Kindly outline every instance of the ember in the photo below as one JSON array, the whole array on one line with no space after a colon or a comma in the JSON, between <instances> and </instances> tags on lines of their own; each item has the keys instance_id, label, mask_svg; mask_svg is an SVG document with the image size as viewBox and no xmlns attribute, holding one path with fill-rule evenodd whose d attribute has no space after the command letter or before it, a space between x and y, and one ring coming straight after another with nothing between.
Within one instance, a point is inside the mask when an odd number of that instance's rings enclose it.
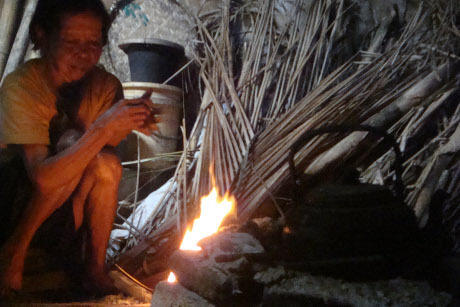
<instances>
[{"instance_id":1,"label":"ember","mask_svg":"<svg viewBox=\"0 0 460 307\"><path fill-rule=\"evenodd\" d=\"M167 281L170 283L175 283L177 279L176 278L175 274L172 272L171 271L167 279Z\"/></svg>"},{"instance_id":2,"label":"ember","mask_svg":"<svg viewBox=\"0 0 460 307\"><path fill-rule=\"evenodd\" d=\"M187 229L181 244L180 246L180 250L193 250L198 251L202 249L198 244L199 241L217 232L222 222L227 215L234 210L236 204L234 197L226 193L223 198L218 195L217 187L216 189L215 185L209 194L201 198L201 212L199 217L193 221L191 230ZM172 283L177 281L173 272L171 272L168 278L168 282Z\"/></svg>"}]
</instances>

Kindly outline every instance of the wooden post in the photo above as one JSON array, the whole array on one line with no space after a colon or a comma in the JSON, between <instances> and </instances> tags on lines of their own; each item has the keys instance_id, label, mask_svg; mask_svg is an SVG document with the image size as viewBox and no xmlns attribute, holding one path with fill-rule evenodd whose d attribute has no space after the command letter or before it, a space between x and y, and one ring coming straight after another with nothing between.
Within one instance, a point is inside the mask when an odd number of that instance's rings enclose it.
<instances>
[{"instance_id":1,"label":"wooden post","mask_svg":"<svg viewBox=\"0 0 460 307\"><path fill-rule=\"evenodd\" d=\"M1 83L5 77L9 73L13 71L23 60L28 47L29 39L29 26L35 10L38 0L27 0L22 20L19 28L17 32L16 37L10 52L7 63L4 70Z\"/></svg>"},{"instance_id":2,"label":"wooden post","mask_svg":"<svg viewBox=\"0 0 460 307\"><path fill-rule=\"evenodd\" d=\"M2 34L0 38L0 75L2 75L4 70L5 65L7 60L11 45L11 42L14 36L15 26L16 22L19 18L18 13L20 5L22 1L16 0L2 0L2 5L0 15L0 27Z\"/></svg>"}]
</instances>

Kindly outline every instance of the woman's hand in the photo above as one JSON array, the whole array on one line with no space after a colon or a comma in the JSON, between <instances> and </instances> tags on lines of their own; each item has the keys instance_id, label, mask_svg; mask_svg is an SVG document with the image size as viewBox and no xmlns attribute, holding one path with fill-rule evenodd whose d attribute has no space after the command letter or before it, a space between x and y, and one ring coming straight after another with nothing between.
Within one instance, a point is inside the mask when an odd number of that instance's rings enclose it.
<instances>
[{"instance_id":1,"label":"woman's hand","mask_svg":"<svg viewBox=\"0 0 460 307\"><path fill-rule=\"evenodd\" d=\"M155 110L153 102L148 98L152 92L146 92L141 98L133 99L124 99L117 102L108 110L99 117L93 124L95 127L99 127L103 129L108 133L116 137L120 136L122 139L133 130L137 130L142 132L147 128L154 118Z\"/></svg>"}]
</instances>

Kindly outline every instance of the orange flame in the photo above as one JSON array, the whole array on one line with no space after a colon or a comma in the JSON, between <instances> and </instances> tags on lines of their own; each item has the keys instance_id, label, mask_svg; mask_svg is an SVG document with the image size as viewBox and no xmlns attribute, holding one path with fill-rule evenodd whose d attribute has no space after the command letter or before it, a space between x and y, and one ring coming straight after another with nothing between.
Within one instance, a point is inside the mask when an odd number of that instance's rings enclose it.
<instances>
[{"instance_id":1,"label":"orange flame","mask_svg":"<svg viewBox=\"0 0 460 307\"><path fill-rule=\"evenodd\" d=\"M201 250L197 243L202 239L211 235L217 232L226 215L231 212L235 202L233 198L226 195L221 200L218 196L217 189L214 187L208 195L201 198L201 214L199 218L195 219L191 230L187 229L180 247L181 250Z\"/></svg>"},{"instance_id":2,"label":"orange flame","mask_svg":"<svg viewBox=\"0 0 460 307\"><path fill-rule=\"evenodd\" d=\"M214 187L209 194L201 198L201 212L199 217L193 221L192 227L191 229L187 229L179 249L184 250L193 250L198 251L202 249L197 243L201 240L217 232L225 217L234 210L236 202L233 196L232 196L227 193L223 198L218 196L218 192L216 187ZM172 283L176 281L176 278L173 272L169 273L168 282Z\"/></svg>"}]
</instances>

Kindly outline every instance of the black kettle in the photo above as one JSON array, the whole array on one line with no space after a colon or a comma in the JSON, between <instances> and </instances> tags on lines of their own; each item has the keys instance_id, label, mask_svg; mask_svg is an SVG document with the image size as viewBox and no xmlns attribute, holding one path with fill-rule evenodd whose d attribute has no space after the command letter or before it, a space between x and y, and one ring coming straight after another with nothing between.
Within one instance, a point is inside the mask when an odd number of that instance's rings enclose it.
<instances>
[{"instance_id":1,"label":"black kettle","mask_svg":"<svg viewBox=\"0 0 460 307\"><path fill-rule=\"evenodd\" d=\"M286 214L287 231L283 234L283 241L288 252L286 257L287 261L310 272L348 279L376 279L399 275L414 252L418 236L418 229L414 213L403 201L404 186L401 179L402 161L398 145L394 139L384 131L368 126L330 126L323 128L309 131L300 137L291 148L289 156L289 167L294 184L293 195L295 203L294 208ZM392 189L386 186L360 183L348 184L327 183L313 188L305 187L305 181L295 168L294 155L305 143L315 136L327 133L347 133L355 131L366 131L379 136L390 142L395 152L395 183Z\"/></svg>"}]
</instances>

